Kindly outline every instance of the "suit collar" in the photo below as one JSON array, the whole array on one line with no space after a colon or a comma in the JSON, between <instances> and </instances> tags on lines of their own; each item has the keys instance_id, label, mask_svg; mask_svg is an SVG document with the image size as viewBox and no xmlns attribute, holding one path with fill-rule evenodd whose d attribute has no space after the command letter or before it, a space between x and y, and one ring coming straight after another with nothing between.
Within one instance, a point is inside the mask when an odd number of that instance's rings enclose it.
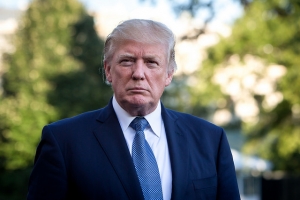
<instances>
[{"instance_id":1,"label":"suit collar","mask_svg":"<svg viewBox=\"0 0 300 200\"><path fill-rule=\"evenodd\" d=\"M116 100L114 96L112 99L112 104L117 117L119 119L119 123L124 133L125 133L125 131L129 126L135 117L136 116L132 116L121 107ZM160 137L160 132L162 120L161 117L161 104L159 103L156 109L148 115L144 116L147 120L149 123L152 130L156 136Z\"/></svg>"},{"instance_id":2,"label":"suit collar","mask_svg":"<svg viewBox=\"0 0 300 200\"><path fill-rule=\"evenodd\" d=\"M130 199L143 199L143 195L129 151L123 134L116 115L112 105L112 101L102 110L97 119L100 125L93 131L100 145L106 154L121 182ZM183 131L180 128L177 116L173 112L169 111L161 104L161 112L165 127L169 151L172 170L172 200L179 200L184 199L184 194L188 184L188 166L189 160L187 138Z\"/></svg>"},{"instance_id":3,"label":"suit collar","mask_svg":"<svg viewBox=\"0 0 300 200\"><path fill-rule=\"evenodd\" d=\"M143 195L130 154L123 134L116 115L114 110L112 106L111 100L107 107L105 107L96 120L99 122L99 126L94 130L94 134L96 137L101 147L107 156L107 157L119 178L130 200L131 199L143 199Z\"/></svg>"},{"instance_id":4,"label":"suit collar","mask_svg":"<svg viewBox=\"0 0 300 200\"><path fill-rule=\"evenodd\" d=\"M186 190L188 183L188 174L189 168L188 164L189 162L188 149L187 138L185 134L180 130L180 123L177 116L173 112L169 111L162 106L162 117L164 122L167 138L171 164L172 170L172 200L179 200L184 199L184 194Z\"/></svg>"}]
</instances>

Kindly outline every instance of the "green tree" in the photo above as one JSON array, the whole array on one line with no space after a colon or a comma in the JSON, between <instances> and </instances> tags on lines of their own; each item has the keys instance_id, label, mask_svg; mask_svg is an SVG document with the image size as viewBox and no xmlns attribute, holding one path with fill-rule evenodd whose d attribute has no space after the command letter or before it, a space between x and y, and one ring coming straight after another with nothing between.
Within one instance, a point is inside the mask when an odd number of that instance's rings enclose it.
<instances>
[{"instance_id":1,"label":"green tree","mask_svg":"<svg viewBox=\"0 0 300 200\"><path fill-rule=\"evenodd\" d=\"M72 31L70 26L78 20L85 13L81 5L72 0L67 1L33 1L20 23L20 29L15 38L14 43L16 50L13 54L7 56L6 61L7 70L3 77L3 84L4 94L1 103L1 128L2 126L1 134L4 140L1 146L1 156L5 156L5 167L8 169L17 169L31 164L34 154L34 150L40 135L41 127L45 124L57 119L58 116L56 110L52 105L48 104L47 94L55 89L53 83L48 80L60 74L80 69L80 64L70 55L69 50L71 46L71 37Z\"/></svg>"},{"instance_id":2,"label":"green tree","mask_svg":"<svg viewBox=\"0 0 300 200\"><path fill-rule=\"evenodd\" d=\"M59 74L50 78L50 81L56 89L53 91L49 91L48 96L47 94L48 103L56 108L59 114L58 119L72 116L85 111L97 109L106 105L112 95L112 90L104 81L102 74L102 56L104 45L103 41L100 40L94 28L94 22L93 17L86 15L73 26L73 34L71 38L71 54L80 64L80 68Z\"/></svg>"},{"instance_id":3,"label":"green tree","mask_svg":"<svg viewBox=\"0 0 300 200\"><path fill-rule=\"evenodd\" d=\"M220 37L219 43L208 50L206 59L196 73L188 77L184 75L175 77L175 83L165 93L171 96L164 95L164 101L176 109L183 110L210 120L223 111L223 127L231 129L242 129L246 136L246 144L244 149L246 153L257 155L272 161L276 170L300 173L300 97L299 92L300 82L299 71L300 61L299 57L300 49L300 5L298 0L272 0L268 1L260 0L239 0L240 5L244 8L244 15L233 23L231 36L226 38ZM178 16L183 12L189 12L193 18L202 11L206 14L203 19L204 23L179 39L185 40L194 40L206 32L209 24L216 17L218 6L217 0L189 0L181 2L169 0ZM193 83L190 88L188 83ZM150 1L156 4L156 0Z\"/></svg>"},{"instance_id":4,"label":"green tree","mask_svg":"<svg viewBox=\"0 0 300 200\"><path fill-rule=\"evenodd\" d=\"M33 0L20 22L20 28L14 38L13 43L16 49L14 53L6 55L5 62L6 71L3 77L3 93L0 98L0 189L0 199L23 199L27 189L27 183L35 152L41 134L41 130L44 125L65 117L69 117L82 112L101 107L107 103L112 94L111 88L105 85L101 75L98 70L101 66L103 43L98 37L94 27L93 18L87 14L83 6L75 0Z\"/></svg>"},{"instance_id":5,"label":"green tree","mask_svg":"<svg viewBox=\"0 0 300 200\"><path fill-rule=\"evenodd\" d=\"M231 111L233 118L238 117L242 123L243 130L246 134L247 142L244 149L247 153L259 155L272 161L275 169L299 173L300 157L300 99L299 92L300 82L299 71L300 61L299 57L300 49L300 3L295 0L275 0L269 1L255 0L245 6L244 15L234 23L230 37L221 39L219 43L208 50L208 57L196 76L199 80L197 89L192 96L196 99L199 95L203 96L207 95L210 99L208 103L217 110L226 108ZM247 107L241 103L249 101L253 107ZM232 87L234 82L236 87Z\"/></svg>"}]
</instances>

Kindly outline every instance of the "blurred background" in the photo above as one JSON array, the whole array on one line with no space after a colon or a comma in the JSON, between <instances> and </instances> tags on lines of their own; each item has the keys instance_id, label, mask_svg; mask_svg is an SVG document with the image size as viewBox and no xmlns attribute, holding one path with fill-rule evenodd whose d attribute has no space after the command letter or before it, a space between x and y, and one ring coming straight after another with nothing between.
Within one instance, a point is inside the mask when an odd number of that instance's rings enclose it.
<instances>
[{"instance_id":1,"label":"blurred background","mask_svg":"<svg viewBox=\"0 0 300 200\"><path fill-rule=\"evenodd\" d=\"M176 58L178 69L172 84L167 88L161 100L167 107L198 116L225 128L232 151L242 200L289 200L300 199L300 46L300 0L134 0L123 1L119 0L13 0L0 2L0 200L20 200L26 198L28 179L32 168L36 148L40 138L43 126L59 119L72 116L87 111L100 108L107 104L112 94L111 88L104 83L102 75L103 42L112 29L122 21L131 18L142 18L156 20L166 24L177 36Z\"/></svg>"}]
</instances>

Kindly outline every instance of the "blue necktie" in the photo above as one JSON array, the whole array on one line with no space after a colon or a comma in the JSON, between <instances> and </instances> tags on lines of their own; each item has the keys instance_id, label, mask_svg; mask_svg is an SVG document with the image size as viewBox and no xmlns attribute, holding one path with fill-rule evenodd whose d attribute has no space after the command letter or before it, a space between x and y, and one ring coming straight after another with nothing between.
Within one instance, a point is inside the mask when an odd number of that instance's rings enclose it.
<instances>
[{"instance_id":1,"label":"blue necktie","mask_svg":"<svg viewBox=\"0 0 300 200\"><path fill-rule=\"evenodd\" d=\"M156 160L152 151L148 143L145 139L144 130L149 124L147 120L143 117L137 117L131 122L130 126L136 131L132 147L132 156L135 167L145 200L163 200L162 191L160 176Z\"/></svg>"}]
</instances>

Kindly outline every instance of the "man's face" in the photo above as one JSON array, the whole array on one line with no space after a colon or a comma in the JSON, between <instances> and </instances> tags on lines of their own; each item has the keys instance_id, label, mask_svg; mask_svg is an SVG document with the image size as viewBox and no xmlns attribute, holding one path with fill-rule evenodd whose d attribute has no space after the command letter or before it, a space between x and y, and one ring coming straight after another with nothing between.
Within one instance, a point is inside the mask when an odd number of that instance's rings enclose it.
<instances>
[{"instance_id":1,"label":"man's face","mask_svg":"<svg viewBox=\"0 0 300 200\"><path fill-rule=\"evenodd\" d=\"M121 107L133 116L142 115L146 115L154 111L164 90L164 88L170 84L172 79L173 73L168 73L167 66L168 68L167 50L164 44L147 44L130 41L126 41L119 44L114 53L111 60L105 63L104 66L107 80L111 83L117 101Z\"/></svg>"}]
</instances>

